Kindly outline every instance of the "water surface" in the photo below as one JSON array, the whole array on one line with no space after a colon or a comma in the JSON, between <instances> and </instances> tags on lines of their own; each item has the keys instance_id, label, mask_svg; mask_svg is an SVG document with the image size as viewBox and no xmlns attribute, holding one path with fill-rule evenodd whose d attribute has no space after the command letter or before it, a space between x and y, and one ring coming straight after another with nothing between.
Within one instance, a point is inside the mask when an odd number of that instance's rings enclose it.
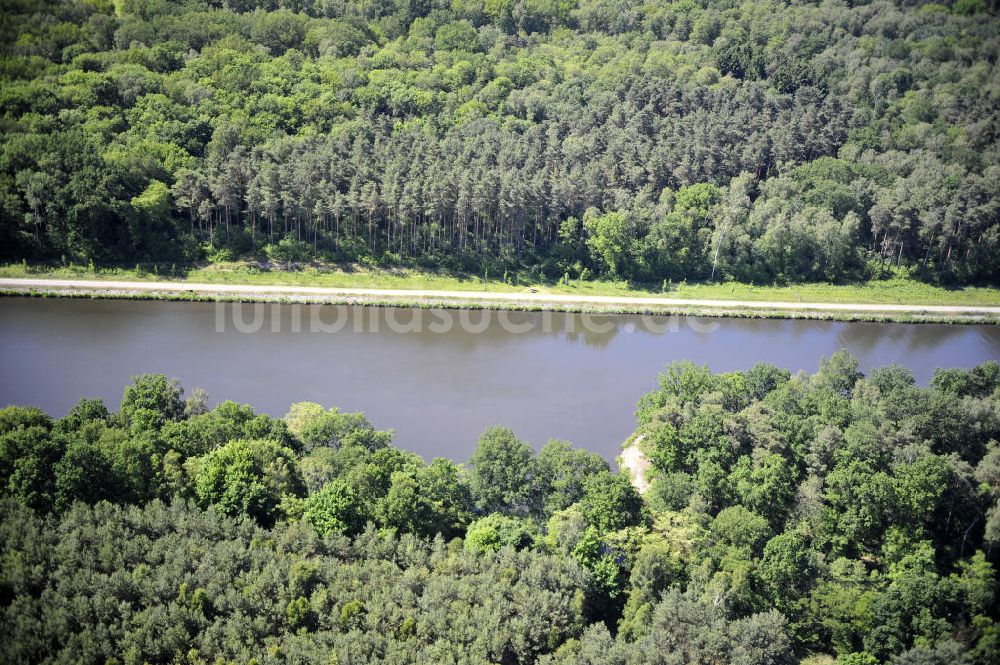
<instances>
[{"instance_id":1,"label":"water surface","mask_svg":"<svg viewBox=\"0 0 1000 665\"><path fill-rule=\"evenodd\" d=\"M820 357L845 347L859 358L863 370L894 362L910 367L919 383L926 384L936 366L965 367L1000 357L1000 326L966 326L854 323L815 321L683 318L535 313L466 312L287 305L221 305L189 302L0 298L0 404L34 404L60 417L82 396L99 397L116 409L123 389L133 375L154 371L178 378L186 389L206 388L213 403L227 398L251 404L257 410L281 417L292 403L307 400L366 413L377 427L397 430L396 444L427 457L444 456L465 461L485 427L504 423L537 448L551 438L563 438L613 459L634 427L633 410L640 396L654 386L656 374L670 360L688 359L720 371L741 370L763 361L796 370L816 371Z\"/></svg>"}]
</instances>

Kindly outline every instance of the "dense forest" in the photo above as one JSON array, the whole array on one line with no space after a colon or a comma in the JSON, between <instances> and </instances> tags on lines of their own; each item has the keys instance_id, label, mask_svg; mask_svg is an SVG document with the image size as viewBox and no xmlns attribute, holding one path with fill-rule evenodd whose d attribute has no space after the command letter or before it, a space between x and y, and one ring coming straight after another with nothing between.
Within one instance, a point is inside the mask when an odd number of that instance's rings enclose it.
<instances>
[{"instance_id":1,"label":"dense forest","mask_svg":"<svg viewBox=\"0 0 1000 665\"><path fill-rule=\"evenodd\" d=\"M0 259L110 263L219 261L242 256L287 263L318 259L367 265L403 263L492 274L525 268L548 280L608 276L658 284L686 279L734 279L767 283L803 280L840 281L875 277L896 265L920 278L943 282L989 282L1000 276L1000 84L997 67L999 25L996 2L700 0L146 0L3 0L0 18Z\"/></svg>"},{"instance_id":2,"label":"dense forest","mask_svg":"<svg viewBox=\"0 0 1000 665\"><path fill-rule=\"evenodd\" d=\"M928 388L917 387L910 372L895 365L860 374L856 359L839 351L810 376L765 365L720 375L686 362L669 366L637 408L639 445L653 461L652 485L643 496L600 456L552 440L537 453L505 427L488 428L466 464L437 458L430 463L392 445L393 433L376 430L362 415L300 402L281 420L229 401L209 410L202 390L185 399L180 386L161 375L142 375L126 388L118 412L87 398L59 419L27 406L0 410L0 661L10 662L151 663L543 663L554 664L727 663L758 665L810 662L861 665L955 665L998 662L1000 639L996 570L1000 537L1000 364L987 363L970 370L938 370Z\"/></svg>"}]
</instances>

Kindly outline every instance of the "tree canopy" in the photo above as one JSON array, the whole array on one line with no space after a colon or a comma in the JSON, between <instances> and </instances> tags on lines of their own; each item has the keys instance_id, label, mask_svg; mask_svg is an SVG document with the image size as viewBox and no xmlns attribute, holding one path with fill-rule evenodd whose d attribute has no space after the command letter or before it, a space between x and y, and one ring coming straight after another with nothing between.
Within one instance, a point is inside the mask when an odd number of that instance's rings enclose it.
<instances>
[{"instance_id":1,"label":"tree canopy","mask_svg":"<svg viewBox=\"0 0 1000 665\"><path fill-rule=\"evenodd\" d=\"M165 264L244 257L288 264L316 258L369 265L407 263L463 271L529 270L537 278L610 276L660 285L668 280L839 281L876 277L896 266L924 279L947 282L997 281L1000 252L996 69L999 33L995 4L976 0L854 3L708 2L437 0L422 2L204 0L103 2L16 0L5 4L0 57L0 259Z\"/></svg>"},{"instance_id":2,"label":"tree canopy","mask_svg":"<svg viewBox=\"0 0 1000 665\"><path fill-rule=\"evenodd\" d=\"M393 433L377 431L363 415L300 402L281 420L228 401L207 410L203 393L185 399L182 387L161 374L135 377L116 412L88 398L57 419L29 406L0 409L0 659L11 662L317 662L620 663L729 662L776 665L823 653L842 663L991 663L999 649L996 570L1000 529L1000 366L937 370L929 387L918 387L907 370L894 365L863 374L856 359L841 351L822 361L812 377L764 365L721 375L687 362L670 365L637 409L638 444L652 464L645 496L599 457L557 440L536 451L505 427L486 430L467 463L422 459L392 445Z\"/></svg>"}]
</instances>

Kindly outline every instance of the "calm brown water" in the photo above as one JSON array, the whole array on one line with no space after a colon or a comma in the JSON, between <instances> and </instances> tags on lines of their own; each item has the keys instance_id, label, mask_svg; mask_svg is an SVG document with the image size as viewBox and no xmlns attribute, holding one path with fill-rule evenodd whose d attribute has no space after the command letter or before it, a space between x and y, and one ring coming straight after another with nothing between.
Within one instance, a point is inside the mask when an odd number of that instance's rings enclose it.
<instances>
[{"instance_id":1,"label":"calm brown water","mask_svg":"<svg viewBox=\"0 0 1000 665\"><path fill-rule=\"evenodd\" d=\"M654 386L656 374L670 360L688 359L720 371L744 369L761 360L796 370L816 371L819 358L844 347L859 357L863 370L894 362L910 367L920 384L927 382L936 366L965 367L1000 357L1000 326L907 325L777 320L707 319L526 313L470 312L280 305L241 306L177 302L0 298L0 404L34 404L59 417L83 396L101 397L114 409L131 375L156 371L179 379L188 390L200 385L213 400L230 399L251 404L257 410L281 416L293 402L307 400L366 413L377 427L397 430L396 444L424 455L466 460L483 428L504 423L537 448L551 438L563 438L613 459L634 427L633 410L639 397Z\"/></svg>"}]
</instances>

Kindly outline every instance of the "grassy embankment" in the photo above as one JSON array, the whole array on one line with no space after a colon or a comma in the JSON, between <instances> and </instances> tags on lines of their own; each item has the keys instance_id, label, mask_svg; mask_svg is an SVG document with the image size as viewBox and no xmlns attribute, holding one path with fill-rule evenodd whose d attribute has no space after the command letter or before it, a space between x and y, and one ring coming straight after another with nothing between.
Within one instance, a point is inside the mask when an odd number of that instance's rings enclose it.
<instances>
[{"instance_id":1,"label":"grassy embankment","mask_svg":"<svg viewBox=\"0 0 1000 665\"><path fill-rule=\"evenodd\" d=\"M183 269L155 270L74 266L52 267L14 263L0 266L0 277L9 278L141 281L177 281L190 283L271 286L496 292L524 293L530 290L538 293L581 296L644 297L772 302L974 306L1000 306L1000 289L985 287L944 288L915 281L900 275L866 283L839 285L820 283L769 286L730 282L718 283L667 283L663 289L639 286L623 281L604 281L536 282L520 276L504 280L406 269L345 269L332 266L309 266L295 270L263 269L244 263L217 264ZM744 316L768 316L907 321L978 321L977 317L917 316L909 314L884 315L839 313L812 314L790 311L767 311L765 307L758 310L736 310L729 312L703 309L692 313ZM374 304L408 304L397 299L390 302L368 301ZM427 304L414 298L414 305ZM485 306L504 306L495 302ZM558 309L576 309L571 306Z\"/></svg>"}]
</instances>

